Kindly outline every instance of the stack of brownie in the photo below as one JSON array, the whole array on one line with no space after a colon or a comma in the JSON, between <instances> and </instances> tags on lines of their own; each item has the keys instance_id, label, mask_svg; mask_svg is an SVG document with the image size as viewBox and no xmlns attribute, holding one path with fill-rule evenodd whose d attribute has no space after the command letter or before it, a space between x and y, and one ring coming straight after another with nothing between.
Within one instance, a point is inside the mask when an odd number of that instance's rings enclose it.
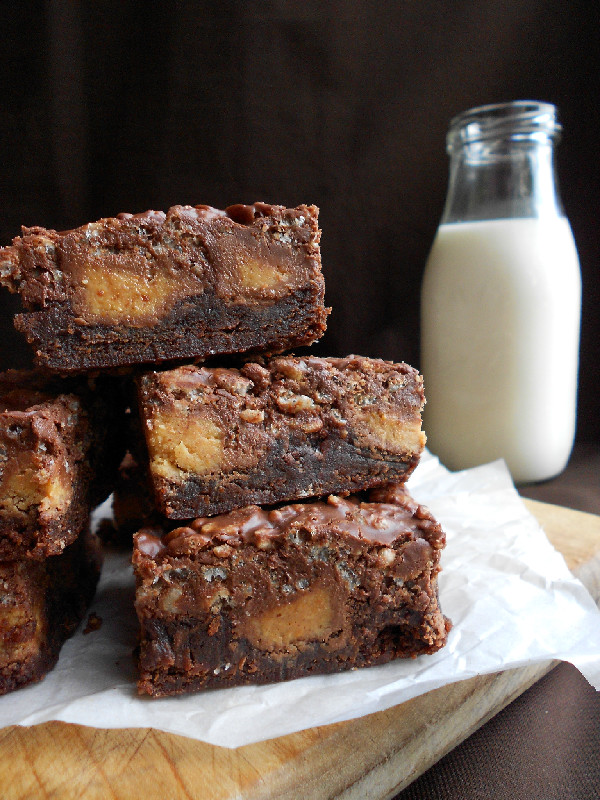
<instances>
[{"instance_id":1,"label":"stack of brownie","mask_svg":"<svg viewBox=\"0 0 600 800\"><path fill-rule=\"evenodd\" d=\"M20 294L26 309L14 322L35 347L38 367L65 375L128 369L135 396L128 418L130 452L115 493L115 516L123 530L135 529L133 557L137 586L136 607L140 623L139 692L156 696L249 683L262 683L354 668L435 651L445 643L449 626L438 605L437 576L445 535L428 511L410 497L403 485L418 462L425 440L420 421L424 400L421 376L410 366L361 357L331 358L289 354L293 349L314 343L325 331L324 282L321 272L317 210L313 205L290 209L259 203L219 210L204 206L175 206L166 213L124 214L63 233L32 227L0 253L0 282Z\"/></svg>"},{"instance_id":2,"label":"stack of brownie","mask_svg":"<svg viewBox=\"0 0 600 800\"><path fill-rule=\"evenodd\" d=\"M86 381L50 379L36 372L10 371L0 375L0 695L42 678L55 663L63 642L76 628L94 594L101 563L101 553L97 538L89 531L90 510L111 492L110 473L116 473L119 461L118 438L106 437L99 433L118 424L108 403Z\"/></svg>"}]
</instances>

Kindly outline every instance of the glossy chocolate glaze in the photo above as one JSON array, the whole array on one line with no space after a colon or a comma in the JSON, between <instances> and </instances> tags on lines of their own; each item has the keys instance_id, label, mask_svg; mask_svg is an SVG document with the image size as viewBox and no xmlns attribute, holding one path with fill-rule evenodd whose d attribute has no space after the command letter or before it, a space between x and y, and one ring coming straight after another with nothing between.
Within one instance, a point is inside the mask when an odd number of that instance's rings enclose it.
<instances>
[{"instance_id":1,"label":"glossy chocolate glaze","mask_svg":"<svg viewBox=\"0 0 600 800\"><path fill-rule=\"evenodd\" d=\"M187 525L178 527L163 535L149 529L142 530L137 536L137 547L140 552L153 558L184 555L222 543L236 546L246 543L256 543L257 539L287 537L300 530L311 531L335 530L344 536L376 544L390 545L398 541L405 542L412 538L426 539L435 550L443 547L445 539L442 529L433 519L426 508L418 504L398 485L392 485L387 492L388 502L368 502L357 496L343 497L332 495L323 501L295 503L272 509L250 506L214 517L198 518Z\"/></svg>"}]
</instances>

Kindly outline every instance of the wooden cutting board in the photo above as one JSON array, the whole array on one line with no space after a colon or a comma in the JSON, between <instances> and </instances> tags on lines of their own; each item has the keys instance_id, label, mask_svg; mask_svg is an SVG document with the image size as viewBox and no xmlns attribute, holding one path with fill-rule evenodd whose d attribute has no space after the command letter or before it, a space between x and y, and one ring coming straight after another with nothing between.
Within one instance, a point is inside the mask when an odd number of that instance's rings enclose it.
<instances>
[{"instance_id":1,"label":"wooden cutting board","mask_svg":"<svg viewBox=\"0 0 600 800\"><path fill-rule=\"evenodd\" d=\"M545 674L554 664L550 663L471 679L434 691L391 709L355 720L310 730L233 750L225 749L148 729L102 730L61 723L49 723L28 728L11 727L0 730L0 793L3 800L48 799L122 800L237 799L318 800L332 798L377 800L393 796ZM600 517L533 501L525 502L543 526L551 542L563 553L570 568L584 582L596 600L600 600Z\"/></svg>"}]
</instances>

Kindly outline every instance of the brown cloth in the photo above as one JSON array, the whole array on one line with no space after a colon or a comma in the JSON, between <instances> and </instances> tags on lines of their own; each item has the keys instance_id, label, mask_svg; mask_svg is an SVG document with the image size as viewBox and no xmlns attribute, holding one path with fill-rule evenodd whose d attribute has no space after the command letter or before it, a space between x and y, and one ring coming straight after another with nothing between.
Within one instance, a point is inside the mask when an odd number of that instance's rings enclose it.
<instances>
[{"instance_id":1,"label":"brown cloth","mask_svg":"<svg viewBox=\"0 0 600 800\"><path fill-rule=\"evenodd\" d=\"M533 800L591 800L600 796L600 696L571 664L561 664L398 795L395 800Z\"/></svg>"}]
</instances>

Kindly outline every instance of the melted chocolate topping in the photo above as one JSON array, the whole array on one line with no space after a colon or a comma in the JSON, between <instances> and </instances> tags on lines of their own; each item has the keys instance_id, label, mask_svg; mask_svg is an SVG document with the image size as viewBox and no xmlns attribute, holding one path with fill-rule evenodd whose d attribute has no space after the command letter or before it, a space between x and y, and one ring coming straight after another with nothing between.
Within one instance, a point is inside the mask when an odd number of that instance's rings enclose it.
<instances>
[{"instance_id":1,"label":"melted chocolate topping","mask_svg":"<svg viewBox=\"0 0 600 800\"><path fill-rule=\"evenodd\" d=\"M257 538L285 537L296 531L334 528L349 537L389 546L398 538L439 538L442 547L443 533L424 507L417 505L406 492L394 486L386 494L380 490L378 496L385 502L365 502L355 496L344 498L332 494L327 500L290 504L280 508L266 509L253 505L214 517L201 517L184 526L177 527L162 537L155 530L145 529L137 535L137 550L152 558L162 554L179 555L219 543L225 543L233 545L256 542Z\"/></svg>"}]
</instances>

